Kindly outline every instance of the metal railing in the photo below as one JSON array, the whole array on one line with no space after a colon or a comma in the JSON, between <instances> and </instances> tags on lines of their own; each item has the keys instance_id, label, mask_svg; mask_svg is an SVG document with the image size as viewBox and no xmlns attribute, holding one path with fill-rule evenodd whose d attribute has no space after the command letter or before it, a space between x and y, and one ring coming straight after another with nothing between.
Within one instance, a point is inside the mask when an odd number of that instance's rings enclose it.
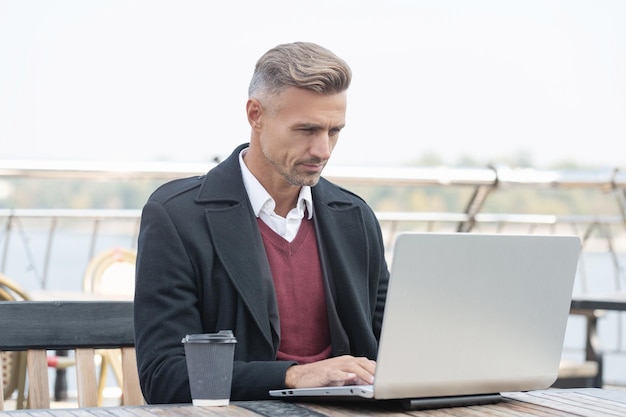
<instances>
[{"instance_id":1,"label":"metal railing","mask_svg":"<svg viewBox=\"0 0 626 417\"><path fill-rule=\"evenodd\" d=\"M621 268L617 255L616 240L622 238L626 229L626 173L616 169L593 171L554 171L497 167L462 169L458 168L383 168L335 167L329 166L324 175L327 179L345 186L378 186L391 187L402 186L425 187L465 187L471 190L461 212L376 211L390 248L396 233L408 228L432 231L444 229L462 232L474 232L484 230L499 232L512 229L527 233L542 231L554 232L568 226L569 232L578 234L586 241L601 237L612 260L614 273L619 275ZM164 181L187 176L202 175L214 165L151 162L133 163L86 161L0 161L0 180L13 178L32 179L102 180L137 181L155 180ZM3 245L0 261L0 272L7 269L9 244L13 233L20 233L24 220L48 220L46 242L43 259L39 264L42 287L46 285L51 256L60 222L72 219L92 223L87 256L92 257L97 249L98 235L106 223L123 221L132 246L137 234L140 210L66 209L0 208ZM501 190L508 190L517 187L547 188L569 190L592 189L615 195L616 215L573 215L490 213L481 212L487 199Z\"/></svg>"}]
</instances>

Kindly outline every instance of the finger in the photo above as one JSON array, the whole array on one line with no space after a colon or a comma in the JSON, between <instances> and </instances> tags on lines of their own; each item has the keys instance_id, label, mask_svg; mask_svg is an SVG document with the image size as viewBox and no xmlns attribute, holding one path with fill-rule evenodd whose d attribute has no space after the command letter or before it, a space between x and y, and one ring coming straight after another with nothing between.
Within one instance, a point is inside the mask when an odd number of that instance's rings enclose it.
<instances>
[{"instance_id":1,"label":"finger","mask_svg":"<svg viewBox=\"0 0 626 417\"><path fill-rule=\"evenodd\" d=\"M355 378L353 384L361 385L366 384L373 384L374 380L374 375L367 371L362 369L361 371L355 373Z\"/></svg>"},{"instance_id":2,"label":"finger","mask_svg":"<svg viewBox=\"0 0 626 417\"><path fill-rule=\"evenodd\" d=\"M373 375L358 366L351 366L348 368L356 370L354 372L346 368L346 370L341 370L337 369L331 372L328 377L331 385L367 385L373 383Z\"/></svg>"},{"instance_id":3,"label":"finger","mask_svg":"<svg viewBox=\"0 0 626 417\"><path fill-rule=\"evenodd\" d=\"M354 373L359 381L354 383L361 384L372 384L374 380L375 371L376 367L376 362L365 358L358 358L354 363L354 368L346 370Z\"/></svg>"},{"instance_id":4,"label":"finger","mask_svg":"<svg viewBox=\"0 0 626 417\"><path fill-rule=\"evenodd\" d=\"M337 386L350 385L354 384L354 381L358 379L357 375L351 372L346 372L338 370L335 370L330 377L330 381L329 386Z\"/></svg>"},{"instance_id":5,"label":"finger","mask_svg":"<svg viewBox=\"0 0 626 417\"><path fill-rule=\"evenodd\" d=\"M367 359L368 358L360 358L359 365L361 366L372 375L376 374L375 373L376 365L376 361Z\"/></svg>"}]
</instances>

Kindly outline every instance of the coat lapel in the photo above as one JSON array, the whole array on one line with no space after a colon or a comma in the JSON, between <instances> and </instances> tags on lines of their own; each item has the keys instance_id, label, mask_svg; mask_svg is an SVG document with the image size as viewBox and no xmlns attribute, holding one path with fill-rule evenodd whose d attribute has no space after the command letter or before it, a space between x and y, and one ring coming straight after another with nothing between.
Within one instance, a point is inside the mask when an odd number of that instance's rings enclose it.
<instances>
[{"instance_id":1,"label":"coat lapel","mask_svg":"<svg viewBox=\"0 0 626 417\"><path fill-rule=\"evenodd\" d=\"M327 310L334 357L352 352L350 342L345 328L342 323L349 322L349 317L341 318L339 306L346 301L346 297L352 297L354 292L345 290L342 284L357 282L353 277L363 277L367 275L366 261L361 259L365 249L366 237L360 208L356 206L334 187L328 187L326 181L322 179L313 190L313 199L315 207L315 221L322 266L327 294Z\"/></svg>"},{"instance_id":2,"label":"coat lapel","mask_svg":"<svg viewBox=\"0 0 626 417\"><path fill-rule=\"evenodd\" d=\"M362 210L350 200L337 188L329 184L323 177L318 184L312 189L316 220L318 224L319 239L323 242L325 252L335 271L340 271L351 276L367 276L367 260L363 256L369 251Z\"/></svg>"},{"instance_id":3,"label":"coat lapel","mask_svg":"<svg viewBox=\"0 0 626 417\"><path fill-rule=\"evenodd\" d=\"M223 266L244 303L269 343L277 348L279 337L279 321L277 304L269 265L260 233L243 184L238 159L240 147L226 160L208 173L196 200L197 203L204 204L209 234L217 257Z\"/></svg>"}]
</instances>

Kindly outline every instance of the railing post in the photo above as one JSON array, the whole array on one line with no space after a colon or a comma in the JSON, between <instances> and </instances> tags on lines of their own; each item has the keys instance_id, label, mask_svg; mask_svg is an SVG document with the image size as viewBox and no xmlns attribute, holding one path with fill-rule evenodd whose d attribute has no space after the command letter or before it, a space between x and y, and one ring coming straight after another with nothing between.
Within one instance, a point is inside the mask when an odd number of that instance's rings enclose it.
<instances>
[{"instance_id":1,"label":"railing post","mask_svg":"<svg viewBox=\"0 0 626 417\"><path fill-rule=\"evenodd\" d=\"M48 236L45 254L44 257L44 263L41 282L41 289L47 289L47 283L49 266L52 247L58 219L55 217L51 217L51 224Z\"/></svg>"},{"instance_id":2,"label":"railing post","mask_svg":"<svg viewBox=\"0 0 626 417\"><path fill-rule=\"evenodd\" d=\"M476 222L475 216L481 209L489 193L496 187L497 183L492 185L481 185L476 187L472 196L467 205L465 212L468 216L468 220L460 223L457 229L458 232L468 232L472 230Z\"/></svg>"},{"instance_id":3,"label":"railing post","mask_svg":"<svg viewBox=\"0 0 626 417\"><path fill-rule=\"evenodd\" d=\"M496 168L492 166L487 167L494 172L495 178L492 184L484 185L477 185L468 203L464 212L468 215L468 220L460 223L457 229L458 232L468 232L472 230L476 222L476 214L479 213L490 192L498 186L499 182L498 172Z\"/></svg>"},{"instance_id":4,"label":"railing post","mask_svg":"<svg viewBox=\"0 0 626 417\"><path fill-rule=\"evenodd\" d=\"M0 272L6 272L6 261L8 257L8 250L12 228L13 214L11 214L7 217L7 221L5 229L5 238L2 259L0 267Z\"/></svg>"}]
</instances>

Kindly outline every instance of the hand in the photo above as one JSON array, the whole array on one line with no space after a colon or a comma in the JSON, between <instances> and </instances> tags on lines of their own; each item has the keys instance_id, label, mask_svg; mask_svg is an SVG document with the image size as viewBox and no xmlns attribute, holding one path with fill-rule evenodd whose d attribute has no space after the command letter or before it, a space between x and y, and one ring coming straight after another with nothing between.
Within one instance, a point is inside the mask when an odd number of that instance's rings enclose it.
<instances>
[{"instance_id":1,"label":"hand","mask_svg":"<svg viewBox=\"0 0 626 417\"><path fill-rule=\"evenodd\" d=\"M301 388L327 386L360 385L373 384L376 362L363 357L356 357L348 355L344 355L312 363L292 366L286 371L285 382L287 388Z\"/></svg>"}]
</instances>

